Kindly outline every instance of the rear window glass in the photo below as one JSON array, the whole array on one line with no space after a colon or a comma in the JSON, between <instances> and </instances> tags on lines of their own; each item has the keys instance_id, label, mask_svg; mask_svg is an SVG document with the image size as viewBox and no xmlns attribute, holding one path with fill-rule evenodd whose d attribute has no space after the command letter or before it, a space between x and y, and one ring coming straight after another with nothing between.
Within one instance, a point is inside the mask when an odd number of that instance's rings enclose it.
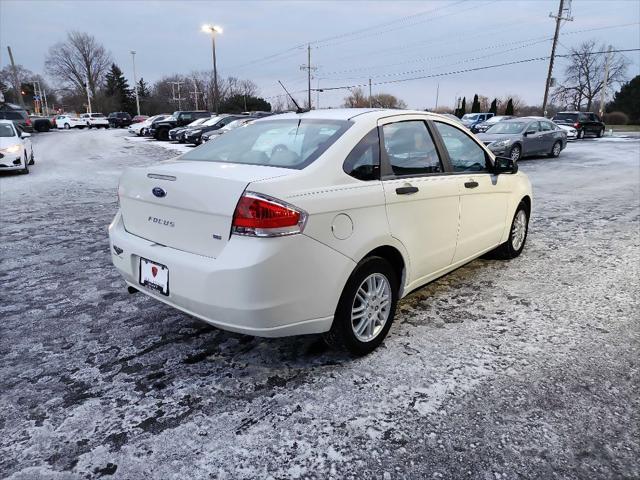
<instances>
[{"instance_id":1,"label":"rear window glass","mask_svg":"<svg viewBox=\"0 0 640 480\"><path fill-rule=\"evenodd\" d=\"M202 146L179 157L183 160L203 161L271 166L298 169L303 169L314 161L342 135L351 125L349 121L306 119L261 120L242 128L236 128L212 142L206 143Z\"/></svg>"},{"instance_id":2,"label":"rear window glass","mask_svg":"<svg viewBox=\"0 0 640 480\"><path fill-rule=\"evenodd\" d=\"M12 112L8 111L10 112L0 112L0 118L2 118L10 120L19 120L23 119L22 115L19 114L21 113L16 112Z\"/></svg>"},{"instance_id":3,"label":"rear window glass","mask_svg":"<svg viewBox=\"0 0 640 480\"><path fill-rule=\"evenodd\" d=\"M554 118L554 119L559 120L568 120L573 121L577 120L579 114L575 113L558 113Z\"/></svg>"}]
</instances>

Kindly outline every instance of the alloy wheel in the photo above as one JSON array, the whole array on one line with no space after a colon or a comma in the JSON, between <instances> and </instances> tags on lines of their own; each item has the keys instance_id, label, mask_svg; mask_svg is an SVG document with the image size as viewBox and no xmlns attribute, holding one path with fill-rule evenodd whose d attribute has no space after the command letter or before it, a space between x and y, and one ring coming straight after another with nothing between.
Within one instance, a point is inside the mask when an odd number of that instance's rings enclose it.
<instances>
[{"instance_id":1,"label":"alloy wheel","mask_svg":"<svg viewBox=\"0 0 640 480\"><path fill-rule=\"evenodd\" d=\"M524 210L520 209L517 213L514 219L511 231L512 245L513 249L516 251L520 250L524 242L526 234L527 226L527 216Z\"/></svg>"},{"instance_id":2,"label":"alloy wheel","mask_svg":"<svg viewBox=\"0 0 640 480\"><path fill-rule=\"evenodd\" d=\"M391 301L392 299L390 281L383 275L379 273L373 273L364 279L357 290L352 307L351 314L351 326L354 334L357 339L362 342L369 342L376 338L384 328L389 318L391 311Z\"/></svg>"}]
</instances>

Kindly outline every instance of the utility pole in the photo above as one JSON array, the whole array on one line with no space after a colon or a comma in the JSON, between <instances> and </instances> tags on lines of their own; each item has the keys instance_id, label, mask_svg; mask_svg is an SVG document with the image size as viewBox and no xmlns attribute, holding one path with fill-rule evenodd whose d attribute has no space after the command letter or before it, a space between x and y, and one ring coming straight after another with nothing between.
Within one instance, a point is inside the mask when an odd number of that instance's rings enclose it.
<instances>
[{"instance_id":1,"label":"utility pole","mask_svg":"<svg viewBox=\"0 0 640 480\"><path fill-rule=\"evenodd\" d=\"M307 70L308 82L308 107L311 111L312 106L311 99L311 85L312 71L316 71L317 67L311 67L311 49L310 44L308 44L307 53L307 65L300 65L300 70Z\"/></svg>"},{"instance_id":2,"label":"utility pole","mask_svg":"<svg viewBox=\"0 0 640 480\"><path fill-rule=\"evenodd\" d=\"M605 109L606 95L606 91L608 86L609 72L611 56L611 51L613 47L609 46L606 58L603 85L601 93L601 97L599 113L601 118L603 117Z\"/></svg>"},{"instance_id":3,"label":"utility pole","mask_svg":"<svg viewBox=\"0 0 640 480\"><path fill-rule=\"evenodd\" d=\"M200 93L197 88L197 83L194 77L193 81L194 85L194 91L189 93L193 95L195 99L195 109L198 110L199 110L198 96Z\"/></svg>"},{"instance_id":4,"label":"utility pole","mask_svg":"<svg viewBox=\"0 0 640 480\"><path fill-rule=\"evenodd\" d=\"M178 103L178 111L182 110L181 107L181 101L185 99L181 97L180 86L185 82L181 82L179 81L177 82L171 82L172 86L173 102L177 101ZM177 92L178 96L176 97L175 87L177 84Z\"/></svg>"},{"instance_id":5,"label":"utility pole","mask_svg":"<svg viewBox=\"0 0 640 480\"><path fill-rule=\"evenodd\" d=\"M135 97L136 101L137 113L138 117L140 114L140 107L138 91L138 87L136 74L135 61L135 57L136 51L132 50L130 52L132 56L133 69L134 89Z\"/></svg>"},{"instance_id":6,"label":"utility pole","mask_svg":"<svg viewBox=\"0 0 640 480\"><path fill-rule=\"evenodd\" d=\"M368 82L369 86L369 108L372 108L372 82L370 77Z\"/></svg>"},{"instance_id":7,"label":"utility pole","mask_svg":"<svg viewBox=\"0 0 640 480\"><path fill-rule=\"evenodd\" d=\"M14 88L16 89L18 98L20 104L24 109L25 105L24 100L22 96L22 89L18 72L14 60L11 48L10 46L7 46L9 56L13 74L14 80Z\"/></svg>"},{"instance_id":8,"label":"utility pole","mask_svg":"<svg viewBox=\"0 0 640 480\"><path fill-rule=\"evenodd\" d=\"M438 106L439 94L439 83L438 81L437 86L436 95L435 106L434 110L437 110Z\"/></svg>"},{"instance_id":9,"label":"utility pole","mask_svg":"<svg viewBox=\"0 0 640 480\"><path fill-rule=\"evenodd\" d=\"M549 90L551 84L554 60L561 23L562 20L571 21L574 19L570 16L571 4L571 0L560 0L558 12L557 16L554 16L551 12L548 16L556 19L556 24L551 53L549 64L547 79L546 80L544 96L542 108L544 117L547 115L547 105ZM565 1L567 5L565 9ZM566 13L566 17L562 15Z\"/></svg>"},{"instance_id":10,"label":"utility pole","mask_svg":"<svg viewBox=\"0 0 640 480\"><path fill-rule=\"evenodd\" d=\"M87 113L92 113L92 109L91 102L89 84L89 79L87 75L85 78L86 81L85 86L86 84L87 104L87 109L88 109Z\"/></svg>"}]
</instances>

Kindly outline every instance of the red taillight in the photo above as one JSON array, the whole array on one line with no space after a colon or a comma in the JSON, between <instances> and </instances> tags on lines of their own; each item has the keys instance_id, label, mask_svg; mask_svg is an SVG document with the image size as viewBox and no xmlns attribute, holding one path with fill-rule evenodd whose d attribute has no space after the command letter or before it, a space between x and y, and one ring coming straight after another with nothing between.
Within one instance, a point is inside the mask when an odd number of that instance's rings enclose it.
<instances>
[{"instance_id":1,"label":"red taillight","mask_svg":"<svg viewBox=\"0 0 640 480\"><path fill-rule=\"evenodd\" d=\"M30 120L31 119L27 118L25 123L26 123L27 126L31 126L32 125Z\"/></svg>"},{"instance_id":2,"label":"red taillight","mask_svg":"<svg viewBox=\"0 0 640 480\"><path fill-rule=\"evenodd\" d=\"M579 129L580 127L580 123L576 122L575 124L574 122L574 128Z\"/></svg>"},{"instance_id":3,"label":"red taillight","mask_svg":"<svg viewBox=\"0 0 640 480\"><path fill-rule=\"evenodd\" d=\"M302 232L306 219L306 213L287 203L268 196L251 192L245 192L238 202L233 216L232 233L242 235L265 237L290 235Z\"/></svg>"}]
</instances>

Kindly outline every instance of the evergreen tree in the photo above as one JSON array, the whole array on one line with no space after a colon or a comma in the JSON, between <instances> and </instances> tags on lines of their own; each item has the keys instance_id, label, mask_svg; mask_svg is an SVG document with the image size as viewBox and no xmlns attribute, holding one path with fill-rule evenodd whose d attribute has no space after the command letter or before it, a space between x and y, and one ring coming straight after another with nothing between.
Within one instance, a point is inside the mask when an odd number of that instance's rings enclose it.
<instances>
[{"instance_id":1,"label":"evergreen tree","mask_svg":"<svg viewBox=\"0 0 640 480\"><path fill-rule=\"evenodd\" d=\"M628 115L630 124L640 124L640 75L636 75L633 79L622 86L620 90L614 94L613 101L607 105L607 112L620 111Z\"/></svg>"},{"instance_id":2,"label":"evergreen tree","mask_svg":"<svg viewBox=\"0 0 640 480\"><path fill-rule=\"evenodd\" d=\"M113 63L105 78L105 94L113 103L115 110L124 111L131 113L135 110L135 101L133 97L133 93L129 85L120 68L114 63Z\"/></svg>"},{"instance_id":3,"label":"evergreen tree","mask_svg":"<svg viewBox=\"0 0 640 480\"><path fill-rule=\"evenodd\" d=\"M138 94L139 98L145 98L150 96L150 90L149 85L145 82L143 78L140 78L140 79L137 84Z\"/></svg>"},{"instance_id":4,"label":"evergreen tree","mask_svg":"<svg viewBox=\"0 0 640 480\"><path fill-rule=\"evenodd\" d=\"M514 115L514 111L513 102L511 98L510 98L505 109L505 115Z\"/></svg>"},{"instance_id":5,"label":"evergreen tree","mask_svg":"<svg viewBox=\"0 0 640 480\"><path fill-rule=\"evenodd\" d=\"M475 94L474 97L472 105L471 113L476 113L480 112L480 104L478 96L478 94Z\"/></svg>"},{"instance_id":6,"label":"evergreen tree","mask_svg":"<svg viewBox=\"0 0 640 480\"><path fill-rule=\"evenodd\" d=\"M463 97L463 98L460 110L460 117L464 116L466 113L466 97Z\"/></svg>"},{"instance_id":7,"label":"evergreen tree","mask_svg":"<svg viewBox=\"0 0 640 480\"><path fill-rule=\"evenodd\" d=\"M489 112L493 114L493 115L497 115L497 100L495 97L490 106Z\"/></svg>"}]
</instances>

